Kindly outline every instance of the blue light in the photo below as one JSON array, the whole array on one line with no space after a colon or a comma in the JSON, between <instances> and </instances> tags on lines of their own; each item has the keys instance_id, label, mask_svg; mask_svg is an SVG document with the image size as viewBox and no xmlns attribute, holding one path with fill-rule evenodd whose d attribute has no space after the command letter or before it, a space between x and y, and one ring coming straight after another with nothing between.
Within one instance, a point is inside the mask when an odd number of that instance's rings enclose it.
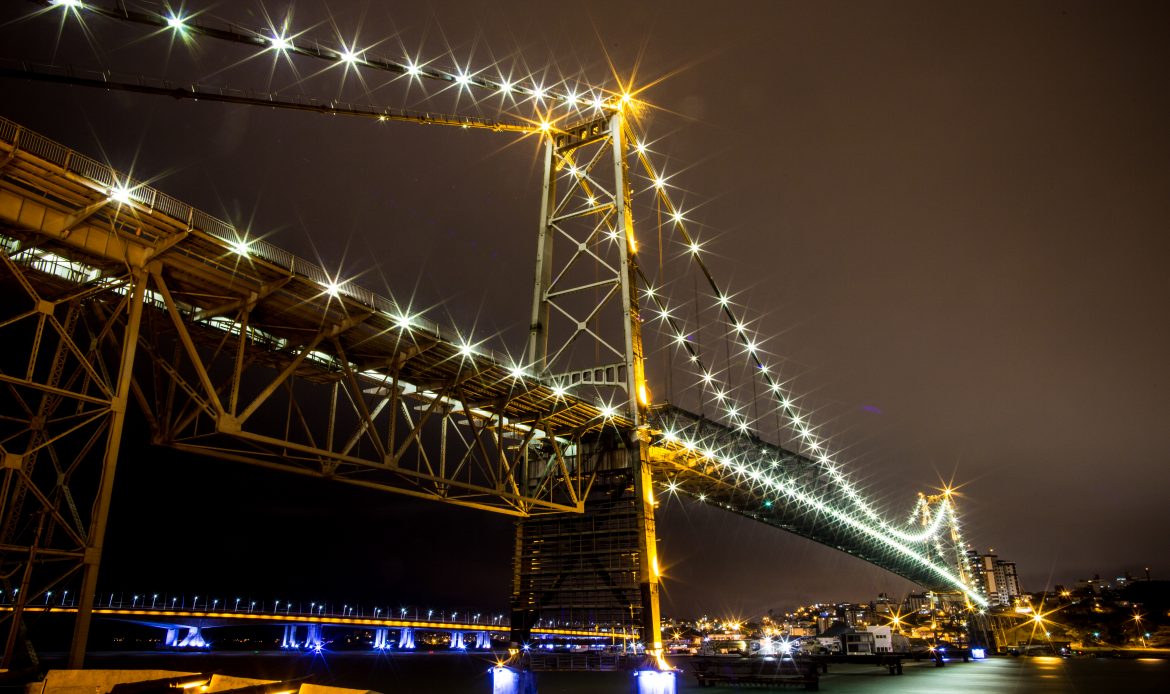
<instances>
[{"instance_id":1,"label":"blue light","mask_svg":"<svg viewBox=\"0 0 1170 694\"><path fill-rule=\"evenodd\" d=\"M493 694L516 694L520 691L519 684L519 672L503 666L497 666L490 669L492 676L493 687L492 688Z\"/></svg>"},{"instance_id":2,"label":"blue light","mask_svg":"<svg viewBox=\"0 0 1170 694\"><path fill-rule=\"evenodd\" d=\"M669 670L664 671L654 670L638 670L634 674L637 681L637 694L673 694L677 691L676 672Z\"/></svg>"},{"instance_id":3,"label":"blue light","mask_svg":"<svg viewBox=\"0 0 1170 694\"><path fill-rule=\"evenodd\" d=\"M977 660L986 658L986 653L984 648L971 648L971 657Z\"/></svg>"}]
</instances>

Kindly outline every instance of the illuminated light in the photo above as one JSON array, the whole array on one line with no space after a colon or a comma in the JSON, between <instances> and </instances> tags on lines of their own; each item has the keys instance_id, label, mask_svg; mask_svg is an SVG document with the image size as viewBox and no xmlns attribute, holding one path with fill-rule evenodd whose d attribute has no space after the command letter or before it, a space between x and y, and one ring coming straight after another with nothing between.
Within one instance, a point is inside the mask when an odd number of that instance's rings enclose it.
<instances>
[{"instance_id":1,"label":"illuminated light","mask_svg":"<svg viewBox=\"0 0 1170 694\"><path fill-rule=\"evenodd\" d=\"M687 343L687 337L684 333L680 333L675 336L675 342L681 345Z\"/></svg>"},{"instance_id":2,"label":"illuminated light","mask_svg":"<svg viewBox=\"0 0 1170 694\"><path fill-rule=\"evenodd\" d=\"M539 125L540 130L544 132L549 132L551 128L551 124L547 121L542 121Z\"/></svg>"},{"instance_id":3,"label":"illuminated light","mask_svg":"<svg viewBox=\"0 0 1170 694\"><path fill-rule=\"evenodd\" d=\"M50 4L60 7L69 8L83 8L84 6L80 0L52 0Z\"/></svg>"},{"instance_id":4,"label":"illuminated light","mask_svg":"<svg viewBox=\"0 0 1170 694\"><path fill-rule=\"evenodd\" d=\"M459 71L454 77L454 81L458 84L464 87L468 87L471 83L471 78L470 74Z\"/></svg>"},{"instance_id":5,"label":"illuminated light","mask_svg":"<svg viewBox=\"0 0 1170 694\"><path fill-rule=\"evenodd\" d=\"M627 105L632 101L632 95L627 92L622 94L621 99L622 104Z\"/></svg>"},{"instance_id":6,"label":"illuminated light","mask_svg":"<svg viewBox=\"0 0 1170 694\"><path fill-rule=\"evenodd\" d=\"M709 384L714 381L714 376L709 372L704 372L701 378L704 383Z\"/></svg>"},{"instance_id":7,"label":"illuminated light","mask_svg":"<svg viewBox=\"0 0 1170 694\"><path fill-rule=\"evenodd\" d=\"M532 89L532 96L537 100L543 100L546 94L545 89L541 86L537 86Z\"/></svg>"},{"instance_id":8,"label":"illuminated light","mask_svg":"<svg viewBox=\"0 0 1170 694\"><path fill-rule=\"evenodd\" d=\"M742 323L737 322L734 327L737 332L742 333L745 331L747 326Z\"/></svg>"},{"instance_id":9,"label":"illuminated light","mask_svg":"<svg viewBox=\"0 0 1170 694\"><path fill-rule=\"evenodd\" d=\"M506 80L503 80L499 86L499 90L505 93L510 93L513 91L514 85Z\"/></svg>"},{"instance_id":10,"label":"illuminated light","mask_svg":"<svg viewBox=\"0 0 1170 694\"><path fill-rule=\"evenodd\" d=\"M722 402L727 397L725 393L721 390L716 392L715 392L714 396L718 402Z\"/></svg>"},{"instance_id":11,"label":"illuminated light","mask_svg":"<svg viewBox=\"0 0 1170 694\"><path fill-rule=\"evenodd\" d=\"M325 290L328 295L335 297L339 297L341 288L344 283L338 283L334 281L331 281L325 285Z\"/></svg>"},{"instance_id":12,"label":"illuminated light","mask_svg":"<svg viewBox=\"0 0 1170 694\"><path fill-rule=\"evenodd\" d=\"M757 346L754 341L749 341L746 343L746 347L749 353L754 354L757 350Z\"/></svg>"},{"instance_id":13,"label":"illuminated light","mask_svg":"<svg viewBox=\"0 0 1170 694\"><path fill-rule=\"evenodd\" d=\"M718 303L723 307L727 307L730 302L730 298L725 295L720 295L718 298Z\"/></svg>"},{"instance_id":14,"label":"illuminated light","mask_svg":"<svg viewBox=\"0 0 1170 694\"><path fill-rule=\"evenodd\" d=\"M404 313L393 317L397 328L401 330L410 330L412 327L412 317L408 314Z\"/></svg>"},{"instance_id":15,"label":"illuminated light","mask_svg":"<svg viewBox=\"0 0 1170 694\"><path fill-rule=\"evenodd\" d=\"M348 64L353 65L357 63L360 59L359 55L348 49L343 49L339 54L339 59Z\"/></svg>"},{"instance_id":16,"label":"illuminated light","mask_svg":"<svg viewBox=\"0 0 1170 694\"><path fill-rule=\"evenodd\" d=\"M600 416L604 419L611 419L615 416L616 412L615 408L611 406L607 405L602 407L600 411Z\"/></svg>"},{"instance_id":17,"label":"illuminated light","mask_svg":"<svg viewBox=\"0 0 1170 694\"><path fill-rule=\"evenodd\" d=\"M173 15L166 17L165 21L170 28L181 33L187 30L184 18L178 15Z\"/></svg>"},{"instance_id":18,"label":"illuminated light","mask_svg":"<svg viewBox=\"0 0 1170 694\"><path fill-rule=\"evenodd\" d=\"M279 36L275 36L268 39L270 48L276 50L284 52L289 50L293 47L292 40L282 35Z\"/></svg>"},{"instance_id":19,"label":"illuminated light","mask_svg":"<svg viewBox=\"0 0 1170 694\"><path fill-rule=\"evenodd\" d=\"M129 188L117 185L112 188L109 191L108 199L121 204L128 204L131 200L131 192Z\"/></svg>"},{"instance_id":20,"label":"illuminated light","mask_svg":"<svg viewBox=\"0 0 1170 694\"><path fill-rule=\"evenodd\" d=\"M471 344L467 343L461 343L459 350L460 355L464 357L469 357L473 355L473 348Z\"/></svg>"},{"instance_id":21,"label":"illuminated light","mask_svg":"<svg viewBox=\"0 0 1170 694\"><path fill-rule=\"evenodd\" d=\"M647 150L646 144L642 142L637 142L635 146L635 150L640 154L644 154Z\"/></svg>"},{"instance_id":22,"label":"illuminated light","mask_svg":"<svg viewBox=\"0 0 1170 694\"><path fill-rule=\"evenodd\" d=\"M567 390L564 386L558 385L554 385L552 389L553 394L558 398L563 398L567 394Z\"/></svg>"},{"instance_id":23,"label":"illuminated light","mask_svg":"<svg viewBox=\"0 0 1170 694\"><path fill-rule=\"evenodd\" d=\"M574 177L579 177L581 174L578 168L574 166L570 166L568 169L569 174Z\"/></svg>"},{"instance_id":24,"label":"illuminated light","mask_svg":"<svg viewBox=\"0 0 1170 694\"><path fill-rule=\"evenodd\" d=\"M659 177L653 180L654 187L660 190L664 188L665 184L665 180Z\"/></svg>"},{"instance_id":25,"label":"illuminated light","mask_svg":"<svg viewBox=\"0 0 1170 694\"><path fill-rule=\"evenodd\" d=\"M683 212L677 211L672 214L672 220L676 223L680 223L684 221Z\"/></svg>"},{"instance_id":26,"label":"illuminated light","mask_svg":"<svg viewBox=\"0 0 1170 694\"><path fill-rule=\"evenodd\" d=\"M509 374L514 379L522 379L526 375L523 365L515 364L510 367Z\"/></svg>"},{"instance_id":27,"label":"illuminated light","mask_svg":"<svg viewBox=\"0 0 1170 694\"><path fill-rule=\"evenodd\" d=\"M701 493L697 497L700 502L705 502L707 498L705 494Z\"/></svg>"},{"instance_id":28,"label":"illuminated light","mask_svg":"<svg viewBox=\"0 0 1170 694\"><path fill-rule=\"evenodd\" d=\"M697 255L700 250L700 244L696 242L692 242L689 247L690 252Z\"/></svg>"},{"instance_id":29,"label":"illuminated light","mask_svg":"<svg viewBox=\"0 0 1170 694\"><path fill-rule=\"evenodd\" d=\"M587 198L587 205L590 207L594 207L596 204L596 199L591 196ZM616 231L611 233L611 238L616 238Z\"/></svg>"},{"instance_id":30,"label":"illuminated light","mask_svg":"<svg viewBox=\"0 0 1170 694\"><path fill-rule=\"evenodd\" d=\"M647 387L644 383L638 385L638 389L639 401L645 406L649 406L650 402L650 399Z\"/></svg>"},{"instance_id":31,"label":"illuminated light","mask_svg":"<svg viewBox=\"0 0 1170 694\"><path fill-rule=\"evenodd\" d=\"M245 239L237 239L231 243L231 251L237 255L246 256L249 254L249 242Z\"/></svg>"},{"instance_id":32,"label":"illuminated light","mask_svg":"<svg viewBox=\"0 0 1170 694\"><path fill-rule=\"evenodd\" d=\"M422 71L420 67L416 64L412 62L408 61L405 67L405 72L408 76L417 78L422 76Z\"/></svg>"}]
</instances>

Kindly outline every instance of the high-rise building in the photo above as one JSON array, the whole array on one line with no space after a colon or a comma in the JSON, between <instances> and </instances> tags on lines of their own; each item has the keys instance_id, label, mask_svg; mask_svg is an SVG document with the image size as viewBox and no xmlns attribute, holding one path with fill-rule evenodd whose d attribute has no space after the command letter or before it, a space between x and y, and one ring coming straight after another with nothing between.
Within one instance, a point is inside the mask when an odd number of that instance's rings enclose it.
<instances>
[{"instance_id":1,"label":"high-rise building","mask_svg":"<svg viewBox=\"0 0 1170 694\"><path fill-rule=\"evenodd\" d=\"M1021 594L1015 562L999 559L992 548L987 554L980 554L975 550L968 550L968 556L972 571L972 580L976 587L986 596L992 606L1011 605Z\"/></svg>"}]
</instances>

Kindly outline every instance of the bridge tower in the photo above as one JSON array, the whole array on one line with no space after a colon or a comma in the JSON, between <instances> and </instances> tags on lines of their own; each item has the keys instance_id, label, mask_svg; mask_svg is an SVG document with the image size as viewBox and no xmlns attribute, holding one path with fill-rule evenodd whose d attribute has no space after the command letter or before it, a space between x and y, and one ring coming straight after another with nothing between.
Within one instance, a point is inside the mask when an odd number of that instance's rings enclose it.
<instances>
[{"instance_id":1,"label":"bridge tower","mask_svg":"<svg viewBox=\"0 0 1170 694\"><path fill-rule=\"evenodd\" d=\"M512 642L522 645L537 624L622 626L637 632L648 651L660 652L659 573L655 539L654 498L648 462L647 410L651 396L646 382L638 300L638 271L628 163L633 139L622 100L614 100L591 119L545 136L544 171L527 366L558 388L578 396L602 398L617 424L580 441L571 455L577 467L591 476L583 514L560 514L527 518L516 523L512 605Z\"/></svg>"}]
</instances>

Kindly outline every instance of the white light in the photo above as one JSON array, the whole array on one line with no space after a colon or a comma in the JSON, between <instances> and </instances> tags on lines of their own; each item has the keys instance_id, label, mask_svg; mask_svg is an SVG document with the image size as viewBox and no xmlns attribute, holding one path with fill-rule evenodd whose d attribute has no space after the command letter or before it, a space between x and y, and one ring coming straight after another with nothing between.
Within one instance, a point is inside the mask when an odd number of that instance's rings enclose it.
<instances>
[{"instance_id":1,"label":"white light","mask_svg":"<svg viewBox=\"0 0 1170 694\"><path fill-rule=\"evenodd\" d=\"M422 74L420 67L416 64L412 62L408 61L406 65L406 75L413 77L420 77Z\"/></svg>"},{"instance_id":2,"label":"white light","mask_svg":"<svg viewBox=\"0 0 1170 694\"><path fill-rule=\"evenodd\" d=\"M117 185L109 190L109 200L114 201L120 204L128 204L131 200L131 192L129 188L123 186Z\"/></svg>"},{"instance_id":3,"label":"white light","mask_svg":"<svg viewBox=\"0 0 1170 694\"><path fill-rule=\"evenodd\" d=\"M503 80L499 86L500 91L507 93L511 93L513 89L513 84L506 80Z\"/></svg>"},{"instance_id":4,"label":"white light","mask_svg":"<svg viewBox=\"0 0 1170 694\"><path fill-rule=\"evenodd\" d=\"M471 82L471 77L469 74L462 72L458 72L454 77L456 83L464 87L470 86Z\"/></svg>"},{"instance_id":5,"label":"white light","mask_svg":"<svg viewBox=\"0 0 1170 694\"><path fill-rule=\"evenodd\" d=\"M568 169L569 174L574 177L578 177L581 175L578 169L574 166L570 166Z\"/></svg>"},{"instance_id":6,"label":"white light","mask_svg":"<svg viewBox=\"0 0 1170 694\"><path fill-rule=\"evenodd\" d=\"M541 86L537 86L533 88L532 93L533 97L538 100L543 100L546 93L545 89Z\"/></svg>"},{"instance_id":7,"label":"white light","mask_svg":"<svg viewBox=\"0 0 1170 694\"><path fill-rule=\"evenodd\" d=\"M701 378L705 384L710 384L714 379L713 374L709 372L704 372Z\"/></svg>"},{"instance_id":8,"label":"white light","mask_svg":"<svg viewBox=\"0 0 1170 694\"><path fill-rule=\"evenodd\" d=\"M607 405L602 407L600 413L603 419L611 419L616 415L616 410L611 406Z\"/></svg>"},{"instance_id":9,"label":"white light","mask_svg":"<svg viewBox=\"0 0 1170 694\"><path fill-rule=\"evenodd\" d=\"M562 398L567 394L567 389L563 386L559 385L555 385L552 389L554 395L558 398Z\"/></svg>"},{"instance_id":10,"label":"white light","mask_svg":"<svg viewBox=\"0 0 1170 694\"><path fill-rule=\"evenodd\" d=\"M680 211L676 211L672 216L673 221L676 223L680 223L684 220L683 215Z\"/></svg>"},{"instance_id":11,"label":"white light","mask_svg":"<svg viewBox=\"0 0 1170 694\"><path fill-rule=\"evenodd\" d=\"M460 355L464 357L469 357L473 355L473 346L469 343L461 343L459 350Z\"/></svg>"},{"instance_id":12,"label":"white light","mask_svg":"<svg viewBox=\"0 0 1170 694\"><path fill-rule=\"evenodd\" d=\"M287 51L293 47L291 40L282 35L280 36L275 36L268 39L271 48L280 51Z\"/></svg>"},{"instance_id":13,"label":"white light","mask_svg":"<svg viewBox=\"0 0 1170 694\"><path fill-rule=\"evenodd\" d=\"M665 186L665 182L662 178L658 177L653 180L653 184L656 188L661 190Z\"/></svg>"},{"instance_id":14,"label":"white light","mask_svg":"<svg viewBox=\"0 0 1170 694\"><path fill-rule=\"evenodd\" d=\"M326 284L325 289L330 296L337 297L339 296L342 284L340 284L334 281L330 281L330 282Z\"/></svg>"},{"instance_id":15,"label":"white light","mask_svg":"<svg viewBox=\"0 0 1170 694\"><path fill-rule=\"evenodd\" d=\"M635 147L636 151L640 154L644 154L647 149L645 143L641 142L638 142Z\"/></svg>"},{"instance_id":16,"label":"white light","mask_svg":"<svg viewBox=\"0 0 1170 694\"><path fill-rule=\"evenodd\" d=\"M726 295L720 295L718 299L719 304L724 307L728 306L730 302L730 298Z\"/></svg>"},{"instance_id":17,"label":"white light","mask_svg":"<svg viewBox=\"0 0 1170 694\"><path fill-rule=\"evenodd\" d=\"M343 49L339 54L339 59L348 64L353 65L359 61L359 55L348 49Z\"/></svg>"},{"instance_id":18,"label":"white light","mask_svg":"<svg viewBox=\"0 0 1170 694\"><path fill-rule=\"evenodd\" d=\"M700 250L700 244L696 242L692 242L689 247L690 252L697 255Z\"/></svg>"},{"instance_id":19,"label":"white light","mask_svg":"<svg viewBox=\"0 0 1170 694\"><path fill-rule=\"evenodd\" d=\"M79 8L83 7L83 3L78 0L52 0L51 4L56 6L70 8Z\"/></svg>"},{"instance_id":20,"label":"white light","mask_svg":"<svg viewBox=\"0 0 1170 694\"><path fill-rule=\"evenodd\" d=\"M587 198L587 203L589 207L594 207L596 204L596 199L591 196ZM614 236L616 236L616 232L615 231Z\"/></svg>"},{"instance_id":21,"label":"white light","mask_svg":"<svg viewBox=\"0 0 1170 694\"><path fill-rule=\"evenodd\" d=\"M525 375L525 371L522 365L515 364L511 366L509 371L510 375L514 379L522 379Z\"/></svg>"},{"instance_id":22,"label":"white light","mask_svg":"<svg viewBox=\"0 0 1170 694\"><path fill-rule=\"evenodd\" d=\"M166 18L167 25L172 29L181 33L186 30L185 19L182 17L177 15L173 15Z\"/></svg>"},{"instance_id":23,"label":"white light","mask_svg":"<svg viewBox=\"0 0 1170 694\"><path fill-rule=\"evenodd\" d=\"M245 256L249 254L249 242L245 239L237 239L231 243L231 251L238 255Z\"/></svg>"},{"instance_id":24,"label":"white light","mask_svg":"<svg viewBox=\"0 0 1170 694\"><path fill-rule=\"evenodd\" d=\"M397 328L401 330L410 330L412 326L412 317L408 314L404 313L393 317Z\"/></svg>"}]
</instances>

